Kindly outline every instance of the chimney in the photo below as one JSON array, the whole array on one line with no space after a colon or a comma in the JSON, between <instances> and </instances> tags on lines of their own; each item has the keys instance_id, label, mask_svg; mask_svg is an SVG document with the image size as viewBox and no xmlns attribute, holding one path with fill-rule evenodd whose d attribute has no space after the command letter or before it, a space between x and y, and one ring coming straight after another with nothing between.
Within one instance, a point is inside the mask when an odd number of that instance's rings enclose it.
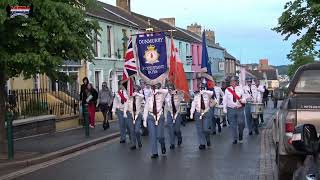
<instances>
[{"instance_id":1,"label":"chimney","mask_svg":"<svg viewBox=\"0 0 320 180\"><path fill-rule=\"evenodd\" d=\"M131 2L130 1L132 0L116 0L116 6L129 12L131 11Z\"/></svg>"},{"instance_id":2,"label":"chimney","mask_svg":"<svg viewBox=\"0 0 320 180\"><path fill-rule=\"evenodd\" d=\"M196 23L192 24L188 26L187 25L187 30L192 32L201 36L201 25L199 25Z\"/></svg>"},{"instance_id":3,"label":"chimney","mask_svg":"<svg viewBox=\"0 0 320 180\"><path fill-rule=\"evenodd\" d=\"M160 18L159 20L168 24L174 27L175 27L175 18L173 17L171 18Z\"/></svg>"},{"instance_id":4,"label":"chimney","mask_svg":"<svg viewBox=\"0 0 320 180\"><path fill-rule=\"evenodd\" d=\"M214 31L210 30L205 30L206 36L208 40L214 43L215 43L215 35Z\"/></svg>"}]
</instances>

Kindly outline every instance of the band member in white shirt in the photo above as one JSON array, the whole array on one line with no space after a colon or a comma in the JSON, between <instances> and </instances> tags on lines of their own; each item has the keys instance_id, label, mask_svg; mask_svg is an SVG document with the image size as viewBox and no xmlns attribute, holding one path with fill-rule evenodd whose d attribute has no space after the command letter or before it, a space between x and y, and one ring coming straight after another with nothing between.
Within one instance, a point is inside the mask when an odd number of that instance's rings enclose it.
<instances>
[{"instance_id":1,"label":"band member in white shirt","mask_svg":"<svg viewBox=\"0 0 320 180\"><path fill-rule=\"evenodd\" d=\"M246 99L245 111L247 126L249 131L249 135L252 135L254 130L256 134L259 134L258 127L256 127L255 123L252 117L251 111L251 107L252 103L258 102L257 101L257 90L256 86L252 84L252 80L251 78L247 78L246 81L246 85L242 88L244 88L244 91Z\"/></svg>"},{"instance_id":2,"label":"band member in white shirt","mask_svg":"<svg viewBox=\"0 0 320 180\"><path fill-rule=\"evenodd\" d=\"M151 85L148 84L142 80L140 80L141 90L142 88L142 94L144 95L144 99L143 108L147 98L149 98L152 94L152 92ZM142 125L141 127L142 133L141 135L143 136L147 136L148 134L148 129Z\"/></svg>"},{"instance_id":3,"label":"band member in white shirt","mask_svg":"<svg viewBox=\"0 0 320 180\"><path fill-rule=\"evenodd\" d=\"M260 84L260 80L256 79L255 81L255 85L257 88L257 93L258 91L257 98L257 103L263 103L263 94L265 91L264 86ZM264 122L263 114L259 114L261 115L258 115L258 120L260 116L261 119L261 124L265 123Z\"/></svg>"},{"instance_id":4,"label":"band member in white shirt","mask_svg":"<svg viewBox=\"0 0 320 180\"><path fill-rule=\"evenodd\" d=\"M177 143L179 147L180 146L182 142L182 136L180 128L182 119L180 112L180 104L183 98L183 94L182 92L175 89L174 85L170 84L169 85L169 92L167 96L166 97L165 110L165 114L167 117L167 121L169 130L170 144L170 149L175 149L175 142L176 136L178 141Z\"/></svg>"},{"instance_id":5,"label":"band member in white shirt","mask_svg":"<svg viewBox=\"0 0 320 180\"><path fill-rule=\"evenodd\" d=\"M210 122L212 115L210 111L210 105L209 107L210 100L213 94L213 91L210 91L204 90L205 86L206 85L201 83L199 86L200 91L198 92L200 93L195 94L194 99L192 103L190 113L190 117L191 119L195 118L198 139L200 146L199 144L199 149L202 150L206 149L206 144L208 147L211 146L210 135L210 129L209 131Z\"/></svg>"},{"instance_id":6,"label":"band member in white shirt","mask_svg":"<svg viewBox=\"0 0 320 180\"><path fill-rule=\"evenodd\" d=\"M118 92L116 92L113 103L112 111L113 115L114 113L117 115L120 129L120 142L121 144L126 142L126 131L127 129L129 133L129 127L126 122L126 118L124 116L124 108L128 102L128 96L126 91L122 85L123 84L119 83L119 88Z\"/></svg>"},{"instance_id":7,"label":"band member in white shirt","mask_svg":"<svg viewBox=\"0 0 320 180\"><path fill-rule=\"evenodd\" d=\"M142 106L142 102L144 101L144 97L142 93L141 94L141 90L140 86L136 85L134 87L134 92L132 97L129 97L128 102L124 108L124 116L127 120L128 125L129 125L131 140L131 145L130 149L135 151L136 147L137 143L139 148L141 148L142 147L141 138L140 128L142 119L142 115L143 111Z\"/></svg>"},{"instance_id":8,"label":"band member in white shirt","mask_svg":"<svg viewBox=\"0 0 320 180\"><path fill-rule=\"evenodd\" d=\"M162 89L160 83L157 84L152 87L152 95L148 98L146 100L143 117L143 123L144 127L148 127L150 139L151 150L152 154L151 158L154 159L154 158L158 158L158 151L157 140L158 140L161 146L161 150L162 154L165 154L166 152L164 133L164 124L165 119L163 109L163 105L165 98L168 93L168 89Z\"/></svg>"},{"instance_id":9,"label":"band member in white shirt","mask_svg":"<svg viewBox=\"0 0 320 180\"><path fill-rule=\"evenodd\" d=\"M233 144L237 144L238 140L238 138L241 143L243 139L243 132L245 125L245 124L244 108L246 101L244 92L242 87L241 87L237 85L238 79L236 76L231 78L230 83L231 86L229 87L225 90L225 94L223 100L223 107L224 113L226 113L230 123L233 137Z\"/></svg>"},{"instance_id":10,"label":"band member in white shirt","mask_svg":"<svg viewBox=\"0 0 320 180\"><path fill-rule=\"evenodd\" d=\"M210 101L210 106L212 115L211 122L211 133L212 135L216 135L216 126L218 126L218 132L221 133L221 127L220 118L216 118L214 114L214 110L215 106L221 105L220 104L220 100L221 96L223 99L224 94L221 88L217 86L215 80L211 81L211 83L208 83L208 90L214 91L212 97Z\"/></svg>"}]
</instances>

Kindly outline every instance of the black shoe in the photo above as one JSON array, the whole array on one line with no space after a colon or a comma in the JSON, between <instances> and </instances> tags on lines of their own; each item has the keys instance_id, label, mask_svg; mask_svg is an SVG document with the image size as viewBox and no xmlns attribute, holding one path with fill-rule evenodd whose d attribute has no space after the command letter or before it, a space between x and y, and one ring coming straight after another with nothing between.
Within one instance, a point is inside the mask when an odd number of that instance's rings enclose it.
<instances>
[{"instance_id":1,"label":"black shoe","mask_svg":"<svg viewBox=\"0 0 320 180\"><path fill-rule=\"evenodd\" d=\"M209 141L211 140L207 141L207 146L210 147L211 145L211 141Z\"/></svg>"},{"instance_id":2,"label":"black shoe","mask_svg":"<svg viewBox=\"0 0 320 180\"><path fill-rule=\"evenodd\" d=\"M121 144L127 143L124 141L126 140L121 140L120 143Z\"/></svg>"},{"instance_id":3,"label":"black shoe","mask_svg":"<svg viewBox=\"0 0 320 180\"><path fill-rule=\"evenodd\" d=\"M249 133L249 135L250 137L253 133L251 130Z\"/></svg>"},{"instance_id":4,"label":"black shoe","mask_svg":"<svg viewBox=\"0 0 320 180\"><path fill-rule=\"evenodd\" d=\"M242 141L243 140L243 136L241 135L239 135L239 141Z\"/></svg>"},{"instance_id":5,"label":"black shoe","mask_svg":"<svg viewBox=\"0 0 320 180\"><path fill-rule=\"evenodd\" d=\"M157 154L153 154L151 157L151 159L155 159L159 157L159 155Z\"/></svg>"},{"instance_id":6,"label":"black shoe","mask_svg":"<svg viewBox=\"0 0 320 180\"><path fill-rule=\"evenodd\" d=\"M179 138L178 141L178 146L181 146L182 142L182 138Z\"/></svg>"},{"instance_id":7,"label":"black shoe","mask_svg":"<svg viewBox=\"0 0 320 180\"><path fill-rule=\"evenodd\" d=\"M227 127L227 124L223 124L223 127Z\"/></svg>"},{"instance_id":8,"label":"black shoe","mask_svg":"<svg viewBox=\"0 0 320 180\"><path fill-rule=\"evenodd\" d=\"M138 145L139 148L142 148L142 144L140 142Z\"/></svg>"},{"instance_id":9,"label":"black shoe","mask_svg":"<svg viewBox=\"0 0 320 180\"><path fill-rule=\"evenodd\" d=\"M255 130L255 134L258 135L259 135L259 130Z\"/></svg>"},{"instance_id":10,"label":"black shoe","mask_svg":"<svg viewBox=\"0 0 320 180\"><path fill-rule=\"evenodd\" d=\"M213 132L212 135L216 135L216 132Z\"/></svg>"},{"instance_id":11,"label":"black shoe","mask_svg":"<svg viewBox=\"0 0 320 180\"><path fill-rule=\"evenodd\" d=\"M175 145L171 144L170 147L171 150L174 150L175 149Z\"/></svg>"},{"instance_id":12,"label":"black shoe","mask_svg":"<svg viewBox=\"0 0 320 180\"><path fill-rule=\"evenodd\" d=\"M234 139L233 144L237 144L237 140L235 140Z\"/></svg>"},{"instance_id":13,"label":"black shoe","mask_svg":"<svg viewBox=\"0 0 320 180\"><path fill-rule=\"evenodd\" d=\"M106 130L110 128L109 122L104 122L103 125L103 129Z\"/></svg>"},{"instance_id":14,"label":"black shoe","mask_svg":"<svg viewBox=\"0 0 320 180\"><path fill-rule=\"evenodd\" d=\"M206 147L205 145L200 145L199 148L199 150L203 150L207 148Z\"/></svg>"},{"instance_id":15,"label":"black shoe","mask_svg":"<svg viewBox=\"0 0 320 180\"><path fill-rule=\"evenodd\" d=\"M162 154L166 154L166 149L165 145L160 145L162 146L161 149Z\"/></svg>"},{"instance_id":16,"label":"black shoe","mask_svg":"<svg viewBox=\"0 0 320 180\"><path fill-rule=\"evenodd\" d=\"M132 146L131 148L130 146L130 150L136 150L136 146Z\"/></svg>"}]
</instances>

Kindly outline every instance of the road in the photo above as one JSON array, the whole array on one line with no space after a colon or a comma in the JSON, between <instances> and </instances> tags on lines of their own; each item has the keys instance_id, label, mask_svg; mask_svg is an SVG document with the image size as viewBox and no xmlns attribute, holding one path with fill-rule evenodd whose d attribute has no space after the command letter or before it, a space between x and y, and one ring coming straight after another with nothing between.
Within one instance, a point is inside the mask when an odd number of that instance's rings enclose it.
<instances>
[{"instance_id":1,"label":"road","mask_svg":"<svg viewBox=\"0 0 320 180\"><path fill-rule=\"evenodd\" d=\"M170 151L167 140L167 154L162 156L155 160L150 158L149 145L147 137L143 138L143 147L141 150L131 151L128 144L121 144L116 140L103 147L88 152L40 170L31 173L18 178L20 180L72 180L124 180L128 179L133 180L137 179L142 180L165 180L169 179L184 180L193 180L197 179L206 180L221 179L226 180L259 179L261 147L260 143L261 139L260 135L258 136L248 136L247 130L245 130L244 142L233 146L232 142L230 128L223 128L223 133L212 137L212 147L204 151L199 151L196 135L195 122L191 122L182 128L183 138L183 146Z\"/></svg>"}]
</instances>

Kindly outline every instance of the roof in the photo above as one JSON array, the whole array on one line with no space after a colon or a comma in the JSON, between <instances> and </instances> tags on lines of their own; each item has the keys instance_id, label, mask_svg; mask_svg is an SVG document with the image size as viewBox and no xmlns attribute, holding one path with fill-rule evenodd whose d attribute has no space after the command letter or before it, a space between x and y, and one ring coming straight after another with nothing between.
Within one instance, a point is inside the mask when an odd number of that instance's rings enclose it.
<instances>
[{"instance_id":1,"label":"roof","mask_svg":"<svg viewBox=\"0 0 320 180\"><path fill-rule=\"evenodd\" d=\"M257 70L247 70L249 73L256 77L256 79L261 80L265 79L264 78L263 73Z\"/></svg>"},{"instance_id":2,"label":"roof","mask_svg":"<svg viewBox=\"0 0 320 180\"><path fill-rule=\"evenodd\" d=\"M278 80L277 73L278 72L274 69L269 69L267 70L262 71L258 70L246 70L253 75L258 79L260 80L264 80L266 76L267 80Z\"/></svg>"},{"instance_id":3,"label":"roof","mask_svg":"<svg viewBox=\"0 0 320 180\"><path fill-rule=\"evenodd\" d=\"M110 11L107 9L105 9L105 6L109 5L98 1L97 2L97 6L95 6L87 10L86 14L89 16L96 18L97 18L112 22L126 26L138 28L138 25L123 17L114 12ZM109 6L111 6L110 4ZM119 7L118 9L120 9Z\"/></svg>"},{"instance_id":4,"label":"roof","mask_svg":"<svg viewBox=\"0 0 320 180\"><path fill-rule=\"evenodd\" d=\"M267 70L263 70L266 72L267 80L278 80L277 71L278 70L273 69L269 69Z\"/></svg>"},{"instance_id":5,"label":"roof","mask_svg":"<svg viewBox=\"0 0 320 180\"><path fill-rule=\"evenodd\" d=\"M225 52L225 59L237 60L236 59L235 57L234 57L226 51Z\"/></svg>"},{"instance_id":6,"label":"roof","mask_svg":"<svg viewBox=\"0 0 320 180\"><path fill-rule=\"evenodd\" d=\"M178 28L172 26L167 23L161 21L156 19L139 14L132 12L131 14L137 17L142 19L147 22L150 21L151 26L161 30L175 30L177 31L173 31L172 34L174 37L176 39L177 39L189 42L198 42L198 40L188 35L183 32ZM172 35L171 34L170 32L166 32L166 35L168 36Z\"/></svg>"},{"instance_id":7,"label":"roof","mask_svg":"<svg viewBox=\"0 0 320 180\"><path fill-rule=\"evenodd\" d=\"M122 18L134 25L138 27L138 29L147 29L148 27L148 22L143 20L143 19L137 17L133 15L132 14L132 13L118 7L108 4L102 2L98 2L98 3L104 10L112 13L117 15L117 16ZM156 30L158 30L157 28Z\"/></svg>"},{"instance_id":8,"label":"roof","mask_svg":"<svg viewBox=\"0 0 320 180\"><path fill-rule=\"evenodd\" d=\"M178 27L176 28L187 34L190 36L191 36L196 39L201 43L202 41L202 37L197 34L185 29ZM209 47L212 47L218 49L224 50L224 48L218 45L211 41L207 40L206 42Z\"/></svg>"}]
</instances>

